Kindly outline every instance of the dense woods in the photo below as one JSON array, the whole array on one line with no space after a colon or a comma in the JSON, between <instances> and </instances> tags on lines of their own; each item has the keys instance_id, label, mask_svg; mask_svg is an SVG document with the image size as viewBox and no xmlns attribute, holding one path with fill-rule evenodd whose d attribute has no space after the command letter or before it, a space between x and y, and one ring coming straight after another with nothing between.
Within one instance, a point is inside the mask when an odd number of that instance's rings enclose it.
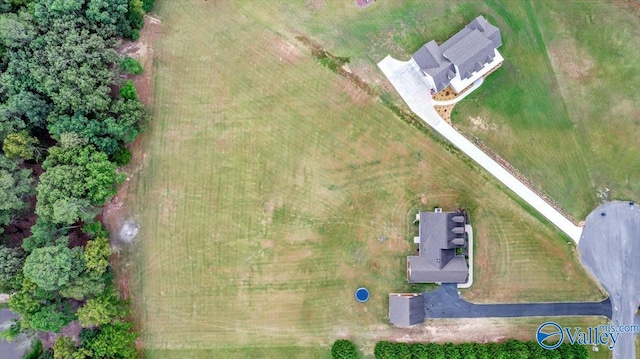
<instances>
[{"instance_id":1,"label":"dense woods","mask_svg":"<svg viewBox=\"0 0 640 359\"><path fill-rule=\"evenodd\" d=\"M128 318L128 303L122 299L113 285L109 258L112 253L106 229L95 219L101 208L112 196L126 176L118 169L132 157L125 146L134 140L147 121L146 109L138 100L134 84L125 76L139 74L144 70L133 58L121 58L116 51L122 39L136 40L144 23L143 15L153 7L153 0L0 0L0 187L0 292L10 293L9 307L21 317L1 336L10 339L21 333L36 334L40 332L58 332L69 323L78 320L83 329L76 337L59 336L52 349L37 343L29 356L36 358L136 358L135 340L137 336Z\"/></svg>"}]
</instances>

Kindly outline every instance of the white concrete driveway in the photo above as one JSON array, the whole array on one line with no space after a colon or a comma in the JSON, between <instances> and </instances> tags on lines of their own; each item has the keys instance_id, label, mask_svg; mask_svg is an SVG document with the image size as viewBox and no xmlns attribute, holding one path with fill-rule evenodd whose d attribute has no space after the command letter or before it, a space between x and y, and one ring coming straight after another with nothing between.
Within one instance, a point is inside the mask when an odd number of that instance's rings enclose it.
<instances>
[{"instance_id":1,"label":"white concrete driveway","mask_svg":"<svg viewBox=\"0 0 640 359\"><path fill-rule=\"evenodd\" d=\"M451 125L441 119L434 109L428 86L422 81L421 76L417 69L408 62L398 61L387 55L378 65L411 110L428 124L495 177L555 225L578 244L583 229L574 224L544 200L496 162L454 129Z\"/></svg>"}]
</instances>

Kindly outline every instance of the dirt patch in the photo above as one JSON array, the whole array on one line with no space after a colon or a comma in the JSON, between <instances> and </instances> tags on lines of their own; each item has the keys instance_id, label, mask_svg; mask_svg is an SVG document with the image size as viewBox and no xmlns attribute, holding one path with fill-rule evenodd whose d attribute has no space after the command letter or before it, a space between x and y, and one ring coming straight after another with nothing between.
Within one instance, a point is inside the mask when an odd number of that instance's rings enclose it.
<instances>
[{"instance_id":1,"label":"dirt patch","mask_svg":"<svg viewBox=\"0 0 640 359\"><path fill-rule=\"evenodd\" d=\"M376 342L384 340L394 342L403 342L410 343L421 342L448 343L477 342L481 343L500 342L512 338L524 340L531 340L531 334L519 330L517 322L499 318L476 318L462 320L448 319L428 321L421 325L417 325L409 328L397 328L386 325L377 325L369 329L369 335L367 343L363 349L364 353L372 353ZM339 337L346 337L346 333L340 333Z\"/></svg>"},{"instance_id":2,"label":"dirt patch","mask_svg":"<svg viewBox=\"0 0 640 359\"><path fill-rule=\"evenodd\" d=\"M555 45L550 46L548 50L549 56L554 69L570 79L574 79L584 81L591 77L594 67L594 62L586 52L582 49L578 48L577 44L572 40L566 39Z\"/></svg>"},{"instance_id":3,"label":"dirt patch","mask_svg":"<svg viewBox=\"0 0 640 359\"><path fill-rule=\"evenodd\" d=\"M468 120L472 125L472 131L475 131L474 132L479 130L483 131L492 130L497 130L497 126L494 124L487 124L481 116L476 117L470 116L469 115Z\"/></svg>"},{"instance_id":4,"label":"dirt patch","mask_svg":"<svg viewBox=\"0 0 640 359\"><path fill-rule=\"evenodd\" d=\"M38 336L42 343L44 348L52 348L58 338L62 336L65 336L73 338L77 346L80 344L80 339L79 335L82 328L77 319L61 329L60 333L46 332L40 333Z\"/></svg>"},{"instance_id":5,"label":"dirt patch","mask_svg":"<svg viewBox=\"0 0 640 359\"><path fill-rule=\"evenodd\" d=\"M88 234L82 232L80 224L78 223L78 227L74 228L68 235L69 239L69 247L73 248L76 247L84 247L88 242L91 238Z\"/></svg>"},{"instance_id":6,"label":"dirt patch","mask_svg":"<svg viewBox=\"0 0 640 359\"><path fill-rule=\"evenodd\" d=\"M272 45L273 43L273 48L280 61L284 61L288 64L294 64L298 62L304 58L304 54L302 50L282 36L280 35L275 35L271 40Z\"/></svg>"},{"instance_id":7,"label":"dirt patch","mask_svg":"<svg viewBox=\"0 0 640 359\"><path fill-rule=\"evenodd\" d=\"M137 76L128 77L133 80L140 100L144 105L148 106L152 103L153 89L153 60L154 54L153 43L161 35L161 21L158 19L149 15L145 15L144 20L145 25L140 32L140 39L134 42L130 41L125 41L118 52L123 55L135 58L140 62L144 69L144 74Z\"/></svg>"},{"instance_id":8,"label":"dirt patch","mask_svg":"<svg viewBox=\"0 0 640 359\"><path fill-rule=\"evenodd\" d=\"M352 82L347 79L343 77L338 77L334 84L335 92L339 92L341 91L347 94L351 102L359 106L364 106L371 101L372 97L356 86Z\"/></svg>"},{"instance_id":9,"label":"dirt patch","mask_svg":"<svg viewBox=\"0 0 640 359\"><path fill-rule=\"evenodd\" d=\"M327 4L327 0L310 0L307 4L307 8L312 11L316 11L321 9L325 7Z\"/></svg>"}]
</instances>

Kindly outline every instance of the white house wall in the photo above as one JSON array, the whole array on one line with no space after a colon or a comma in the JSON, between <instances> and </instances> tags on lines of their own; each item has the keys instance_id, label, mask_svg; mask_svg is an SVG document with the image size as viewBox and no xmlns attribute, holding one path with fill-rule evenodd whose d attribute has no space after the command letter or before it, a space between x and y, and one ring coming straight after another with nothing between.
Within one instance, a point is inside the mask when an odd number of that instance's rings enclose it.
<instances>
[{"instance_id":1,"label":"white house wall","mask_svg":"<svg viewBox=\"0 0 640 359\"><path fill-rule=\"evenodd\" d=\"M456 92L460 92L472 84L481 77L491 70L504 61L504 59L496 48L494 58L492 62L485 65L480 71L473 73L471 77L467 79L462 80L459 73L457 66L456 67L456 75L450 82L451 85Z\"/></svg>"}]
</instances>

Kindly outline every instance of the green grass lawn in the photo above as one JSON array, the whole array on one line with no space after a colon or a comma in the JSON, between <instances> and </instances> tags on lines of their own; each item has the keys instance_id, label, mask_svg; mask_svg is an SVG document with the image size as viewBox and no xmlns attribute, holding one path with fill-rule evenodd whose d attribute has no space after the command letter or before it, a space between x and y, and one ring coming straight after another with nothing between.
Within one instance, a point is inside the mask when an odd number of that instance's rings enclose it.
<instances>
[{"instance_id":1,"label":"green grass lawn","mask_svg":"<svg viewBox=\"0 0 640 359\"><path fill-rule=\"evenodd\" d=\"M439 36L447 37L475 12L477 5L411 2L397 3L380 1L367 10L359 11L352 2L236 3L192 1L158 1L156 12L163 21L163 35L156 44L153 125L144 136L145 152L135 154L141 169L129 184L128 204L141 227L137 242L127 255L136 263L131 282L133 304L142 330L146 358L236 358L327 358L329 345L339 337L351 337L369 356L379 339L446 340L425 332L393 329L387 321L387 293L414 290L405 281L406 255L412 251L411 240L418 230L412 223L417 209L454 208L461 197L474 197L478 208L473 220L476 236L476 285L464 295L476 302L542 301L600 299L603 294L578 263L573 247L555 228L538 220L493 179L468 164L423 133L405 124L383 105L317 63L294 37L305 33L336 48L335 53L352 57L352 66L382 89L385 85L374 71L378 57L400 46L407 55L432 31L423 22L443 16L455 29L437 22ZM448 323L457 338L507 338L519 326L523 340L532 335L539 322L481 322L470 329L455 321ZM367 304L354 301L353 290L367 285L373 296ZM405 25L405 31L396 39L393 27ZM381 244L376 239L382 235L389 239ZM376 46L370 57L362 55ZM387 43L376 43L387 36Z\"/></svg>"},{"instance_id":2,"label":"green grass lawn","mask_svg":"<svg viewBox=\"0 0 640 359\"><path fill-rule=\"evenodd\" d=\"M397 2L379 2L363 11L354 10L351 1L331 1L290 2L256 11L251 2L240 2L241 11L259 20L266 27L279 33L310 34L335 54L352 58L349 66L374 85L387 86L386 80L374 65L388 54L404 60L429 39L444 41L480 13L501 28L504 45L500 50L506 59L502 69L490 76L484 85L454 109L453 123L469 136L477 136L512 164L577 220L583 219L600 201L598 193L609 187L609 199L639 198L640 163L636 159L640 117L636 105L639 95L635 88L640 74L636 60L640 54L637 24L640 10L633 4L568 1L490 1L482 2L409 1Z\"/></svg>"},{"instance_id":3,"label":"green grass lawn","mask_svg":"<svg viewBox=\"0 0 640 359\"><path fill-rule=\"evenodd\" d=\"M455 124L465 132L479 137L509 161L577 219L584 218L597 204L600 199L597 194L609 187L609 199L636 199L640 197L640 164L637 160L640 116L636 105L640 97L636 89L640 74L640 67L636 60L640 55L640 32L637 28L639 14L637 6L612 3L568 1L530 1L510 2L506 8L502 2L488 1L488 7L498 15L493 18L502 31L504 45L501 51L506 59L503 68L490 77L484 86L455 108L453 118Z\"/></svg>"}]
</instances>

